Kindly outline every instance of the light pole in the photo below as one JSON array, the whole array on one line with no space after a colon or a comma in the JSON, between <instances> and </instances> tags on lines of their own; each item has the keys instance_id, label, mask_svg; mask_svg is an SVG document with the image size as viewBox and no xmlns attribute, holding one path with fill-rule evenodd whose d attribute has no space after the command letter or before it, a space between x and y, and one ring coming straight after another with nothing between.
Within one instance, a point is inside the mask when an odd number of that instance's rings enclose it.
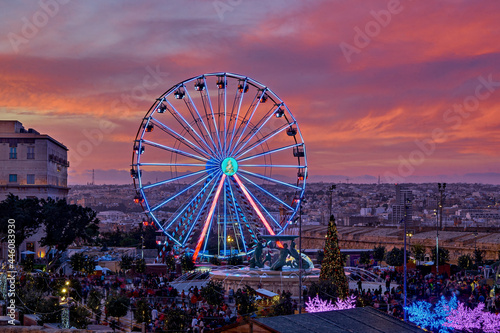
<instances>
[{"instance_id":1,"label":"light pole","mask_svg":"<svg viewBox=\"0 0 500 333\"><path fill-rule=\"evenodd\" d=\"M404 275L404 308L403 306L404 312L404 321L407 321L407 313L406 309L407 305L407 258L406 247L407 229L406 231L407 223L407 212L409 208L410 200L411 199L406 199L405 207L404 222Z\"/></svg>"},{"instance_id":2,"label":"light pole","mask_svg":"<svg viewBox=\"0 0 500 333\"><path fill-rule=\"evenodd\" d=\"M302 196L299 200L299 304L298 308L299 310L299 314L301 314L302 310L302 292L303 294L302 285L302 203L303 199Z\"/></svg>"},{"instance_id":3,"label":"light pole","mask_svg":"<svg viewBox=\"0 0 500 333\"><path fill-rule=\"evenodd\" d=\"M65 287L60 291L66 296L63 296L62 300L61 305L65 305L64 306L63 310L61 314L61 319L62 323L61 324L62 328L68 329L70 326L70 308L69 295L70 281L65 281Z\"/></svg>"},{"instance_id":4,"label":"light pole","mask_svg":"<svg viewBox=\"0 0 500 333\"><path fill-rule=\"evenodd\" d=\"M446 187L446 183L440 184L442 183L438 183L438 190L440 194L437 213L438 215L436 221L436 273L436 277L438 276L439 272L439 247L438 243L439 227L442 227L442 212L444 197L444 192Z\"/></svg>"}]
</instances>

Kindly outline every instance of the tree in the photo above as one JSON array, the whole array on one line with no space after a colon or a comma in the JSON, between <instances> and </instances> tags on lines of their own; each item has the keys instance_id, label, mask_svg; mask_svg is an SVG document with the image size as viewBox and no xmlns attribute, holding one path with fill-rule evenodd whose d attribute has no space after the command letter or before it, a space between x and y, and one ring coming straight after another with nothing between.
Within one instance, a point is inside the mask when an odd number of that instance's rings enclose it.
<instances>
[{"instance_id":1,"label":"tree","mask_svg":"<svg viewBox=\"0 0 500 333\"><path fill-rule=\"evenodd\" d=\"M98 262L95 256L86 256L84 263L84 266L83 271L88 274L92 274L95 272L95 268Z\"/></svg>"},{"instance_id":2,"label":"tree","mask_svg":"<svg viewBox=\"0 0 500 333\"><path fill-rule=\"evenodd\" d=\"M464 254L466 255L461 255L458 259L458 265L461 269L466 270L474 269L473 268L474 266L472 256L471 258L470 254Z\"/></svg>"},{"instance_id":3,"label":"tree","mask_svg":"<svg viewBox=\"0 0 500 333\"><path fill-rule=\"evenodd\" d=\"M447 249L440 247L439 248L439 265L443 265L447 263L449 260L449 252ZM436 262L436 248L433 248L431 251L433 261Z\"/></svg>"},{"instance_id":4,"label":"tree","mask_svg":"<svg viewBox=\"0 0 500 333\"><path fill-rule=\"evenodd\" d=\"M360 256L359 264L360 263L362 265L369 265L371 261L371 253L369 252L362 252Z\"/></svg>"},{"instance_id":5,"label":"tree","mask_svg":"<svg viewBox=\"0 0 500 333\"><path fill-rule=\"evenodd\" d=\"M95 315L98 323L100 322L100 319L102 314L101 303L103 298L103 294L98 291L99 290L93 289L89 292L88 300L87 301L87 305Z\"/></svg>"},{"instance_id":6,"label":"tree","mask_svg":"<svg viewBox=\"0 0 500 333\"><path fill-rule=\"evenodd\" d=\"M82 253L75 253L74 255L70 257L70 265L73 271L84 272L88 274L92 274L95 270L95 266L97 265L97 261L95 257L89 257L89 256Z\"/></svg>"},{"instance_id":7,"label":"tree","mask_svg":"<svg viewBox=\"0 0 500 333\"><path fill-rule=\"evenodd\" d=\"M126 271L132 268L133 266L134 259L132 256L126 255L122 255L120 263L119 263L121 270Z\"/></svg>"},{"instance_id":8,"label":"tree","mask_svg":"<svg viewBox=\"0 0 500 333\"><path fill-rule=\"evenodd\" d=\"M474 260L476 267L476 268L483 265L484 263L484 251L483 251L479 249L475 249L474 252Z\"/></svg>"},{"instance_id":9,"label":"tree","mask_svg":"<svg viewBox=\"0 0 500 333\"><path fill-rule=\"evenodd\" d=\"M134 262L134 269L136 272L141 274L145 272L146 270L146 263L145 259L141 258L136 258Z\"/></svg>"},{"instance_id":10,"label":"tree","mask_svg":"<svg viewBox=\"0 0 500 333\"><path fill-rule=\"evenodd\" d=\"M30 272L33 270L34 266L34 261L32 257L31 256L27 256L22 262L21 265L23 266L23 270L26 272Z\"/></svg>"},{"instance_id":11,"label":"tree","mask_svg":"<svg viewBox=\"0 0 500 333\"><path fill-rule=\"evenodd\" d=\"M70 309L70 326L74 326L78 329L86 329L90 323L90 321L88 318L90 315L90 311L85 308L86 307L80 306L71 306Z\"/></svg>"},{"instance_id":12,"label":"tree","mask_svg":"<svg viewBox=\"0 0 500 333\"><path fill-rule=\"evenodd\" d=\"M386 247L381 245L379 246L375 246L373 250L373 258L379 263L383 261L385 257L386 253Z\"/></svg>"},{"instance_id":13,"label":"tree","mask_svg":"<svg viewBox=\"0 0 500 333\"><path fill-rule=\"evenodd\" d=\"M169 253L163 258L163 261L166 266L167 266L167 270L170 272L175 272L176 264L175 256L173 254Z\"/></svg>"},{"instance_id":14,"label":"tree","mask_svg":"<svg viewBox=\"0 0 500 333\"><path fill-rule=\"evenodd\" d=\"M40 201L36 198L19 199L19 197L12 194L9 194L6 199L0 202L0 242L8 242L9 239L15 240L13 243L16 249L16 254L19 254L18 249L21 243L36 232L40 228L42 221L42 207ZM14 234L15 238L10 236Z\"/></svg>"},{"instance_id":15,"label":"tree","mask_svg":"<svg viewBox=\"0 0 500 333\"><path fill-rule=\"evenodd\" d=\"M242 316L248 316L252 314L257 310L257 306L255 301L256 299L256 293L254 289L247 285L242 289L238 289L235 294L235 301L238 313Z\"/></svg>"},{"instance_id":16,"label":"tree","mask_svg":"<svg viewBox=\"0 0 500 333\"><path fill-rule=\"evenodd\" d=\"M151 309L148 302L146 300L142 299L138 301L137 302L136 307L134 312L134 316L135 320L139 323L146 322L144 323L149 323L151 320Z\"/></svg>"},{"instance_id":17,"label":"tree","mask_svg":"<svg viewBox=\"0 0 500 333\"><path fill-rule=\"evenodd\" d=\"M59 252L64 251L74 242L78 239L84 242L88 242L95 238L98 234L98 225L99 221L96 217L96 213L92 209L83 207L78 205L70 205L64 200L60 200L56 201L51 198L46 200L42 199L43 213L43 223L45 232L45 236L41 238L40 245L49 247L48 254L54 246ZM47 255L47 263L49 268L59 257L54 258L50 264Z\"/></svg>"},{"instance_id":18,"label":"tree","mask_svg":"<svg viewBox=\"0 0 500 333\"><path fill-rule=\"evenodd\" d=\"M290 315L294 313L293 306L291 299L291 293L289 292L283 292L280 296L277 304L273 306L273 310L272 315L275 316L279 316Z\"/></svg>"},{"instance_id":19,"label":"tree","mask_svg":"<svg viewBox=\"0 0 500 333\"><path fill-rule=\"evenodd\" d=\"M76 253L70 257L70 265L73 271L77 271L79 272L83 271L83 270L85 266L85 258L86 256L82 253Z\"/></svg>"},{"instance_id":20,"label":"tree","mask_svg":"<svg viewBox=\"0 0 500 333\"><path fill-rule=\"evenodd\" d=\"M224 300L224 289L222 283L223 282L211 280L203 287L201 287L200 294L205 300L209 305L214 305L216 306L222 304Z\"/></svg>"},{"instance_id":21,"label":"tree","mask_svg":"<svg viewBox=\"0 0 500 333\"><path fill-rule=\"evenodd\" d=\"M194 270L195 266L196 268L194 261L193 263L192 257L187 254L185 254L181 259L181 265L183 272L188 272Z\"/></svg>"},{"instance_id":22,"label":"tree","mask_svg":"<svg viewBox=\"0 0 500 333\"><path fill-rule=\"evenodd\" d=\"M396 248L396 247L387 253L386 257L386 261L388 265L393 266L402 266L404 263L404 249L402 248ZM406 255L407 263L410 259L410 256L408 251L406 251L407 253L407 257Z\"/></svg>"},{"instance_id":23,"label":"tree","mask_svg":"<svg viewBox=\"0 0 500 333\"><path fill-rule=\"evenodd\" d=\"M414 244L411 248L416 260L421 261L425 260L425 248L422 244L416 243L418 244Z\"/></svg>"},{"instance_id":24,"label":"tree","mask_svg":"<svg viewBox=\"0 0 500 333\"><path fill-rule=\"evenodd\" d=\"M130 303L130 299L124 295L112 294L107 298L105 305L107 313L110 316L119 318L124 316L127 314Z\"/></svg>"},{"instance_id":25,"label":"tree","mask_svg":"<svg viewBox=\"0 0 500 333\"><path fill-rule=\"evenodd\" d=\"M169 309L169 311L166 311L164 324L163 331L172 332L184 332L189 325L187 323L189 318L187 316L186 312L179 308Z\"/></svg>"},{"instance_id":26,"label":"tree","mask_svg":"<svg viewBox=\"0 0 500 333\"><path fill-rule=\"evenodd\" d=\"M321 281L329 281L338 287L338 296L343 299L348 296L348 282L344 270L344 263L341 257L340 249L338 245L337 230L333 214L330 218L324 249L325 254L321 268L319 279Z\"/></svg>"}]
</instances>

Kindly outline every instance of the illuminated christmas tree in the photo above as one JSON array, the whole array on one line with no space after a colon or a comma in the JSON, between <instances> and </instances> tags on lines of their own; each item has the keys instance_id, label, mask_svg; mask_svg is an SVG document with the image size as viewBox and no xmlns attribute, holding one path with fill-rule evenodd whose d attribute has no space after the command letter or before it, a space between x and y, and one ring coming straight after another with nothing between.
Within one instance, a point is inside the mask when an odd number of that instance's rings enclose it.
<instances>
[{"instance_id":1,"label":"illuminated christmas tree","mask_svg":"<svg viewBox=\"0 0 500 333\"><path fill-rule=\"evenodd\" d=\"M321 266L320 277L319 276L320 281L328 281L335 285L337 289L338 297L342 299L346 298L348 294L348 282L344 270L344 265L338 244L337 230L335 220L333 215L331 215L327 232L324 250L324 258Z\"/></svg>"}]
</instances>

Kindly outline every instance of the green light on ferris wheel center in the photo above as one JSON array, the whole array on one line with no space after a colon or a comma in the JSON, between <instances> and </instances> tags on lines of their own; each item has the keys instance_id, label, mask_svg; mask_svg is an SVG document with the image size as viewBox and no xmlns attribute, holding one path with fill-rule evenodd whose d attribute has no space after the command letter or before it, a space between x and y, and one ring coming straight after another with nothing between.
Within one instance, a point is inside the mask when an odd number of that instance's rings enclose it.
<instances>
[{"instance_id":1,"label":"green light on ferris wheel center","mask_svg":"<svg viewBox=\"0 0 500 333\"><path fill-rule=\"evenodd\" d=\"M231 176L235 174L236 173L238 169L238 165L237 161L233 158L232 157L228 157L223 160L221 166L223 173L227 175L227 176Z\"/></svg>"}]
</instances>

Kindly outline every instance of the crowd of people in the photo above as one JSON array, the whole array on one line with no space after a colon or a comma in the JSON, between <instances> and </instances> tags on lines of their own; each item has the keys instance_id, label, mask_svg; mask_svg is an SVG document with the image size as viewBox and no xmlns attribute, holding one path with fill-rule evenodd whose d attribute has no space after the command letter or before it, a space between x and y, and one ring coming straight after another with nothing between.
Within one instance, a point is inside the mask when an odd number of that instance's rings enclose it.
<instances>
[{"instance_id":1,"label":"crowd of people","mask_svg":"<svg viewBox=\"0 0 500 333\"><path fill-rule=\"evenodd\" d=\"M119 274L110 276L84 275L68 277L53 275L46 276L50 285L57 279L79 279L82 304L86 304L89 293L93 290L97 290L105 297L111 294L123 295L130 299L132 313L138 308L138 302L145 300L149 307L147 330L153 332L165 330L165 326L172 312L180 319L176 319L179 325L189 332L204 332L231 324L237 320L237 313L234 301L235 291L230 288L224 296L224 301L216 306L210 305L204 300L198 287L192 286L186 290L178 290L171 285L173 275L152 274L127 277ZM486 310L495 313L500 313L500 286L492 284L481 275L472 275L461 272L450 276L445 272L437 276L431 273L425 274L418 270L407 270L407 305L411 304L417 301L424 300L434 304L443 296L448 299L455 295L460 302L464 303L467 307L474 308L480 303L484 303ZM394 271L377 272L385 282L374 288L363 288L363 280L359 280L355 289L351 289L350 293L357 296L357 306L372 306L380 310L401 318L403 317L404 283L404 276L402 272ZM297 303L294 299L292 308L297 309Z\"/></svg>"},{"instance_id":2,"label":"crowd of people","mask_svg":"<svg viewBox=\"0 0 500 333\"><path fill-rule=\"evenodd\" d=\"M437 276L431 273L425 274L418 270L408 270L407 275L407 305L411 304L417 301L427 301L433 305L443 296L448 299L455 295L458 301L463 303L470 308L474 308L480 303L485 303L485 309L493 313L500 313L500 286L487 283L487 279L482 275L473 275L460 272L451 276L446 273L441 274ZM370 289L363 289L361 279L357 284L358 288L350 290L351 294L358 296L358 303L364 306L372 306L380 310L385 311L399 318L403 318L404 288L404 276L402 272L390 271L379 274L385 281L385 289L381 284L378 288Z\"/></svg>"}]
</instances>

